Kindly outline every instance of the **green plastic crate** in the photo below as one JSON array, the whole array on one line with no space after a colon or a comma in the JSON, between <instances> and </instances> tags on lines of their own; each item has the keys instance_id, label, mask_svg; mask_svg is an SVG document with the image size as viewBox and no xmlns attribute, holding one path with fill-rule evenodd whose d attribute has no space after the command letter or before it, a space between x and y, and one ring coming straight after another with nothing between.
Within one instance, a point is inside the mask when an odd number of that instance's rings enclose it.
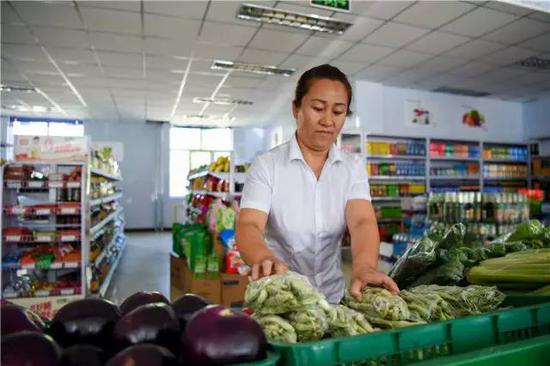
<instances>
[{"instance_id":1,"label":"green plastic crate","mask_svg":"<svg viewBox=\"0 0 550 366\"><path fill-rule=\"evenodd\" d=\"M269 351L266 359L260 361L245 363L232 365L235 366L276 366L280 359L280 355L279 354L275 352Z\"/></svg>"},{"instance_id":2,"label":"green plastic crate","mask_svg":"<svg viewBox=\"0 0 550 366\"><path fill-rule=\"evenodd\" d=\"M516 307L532 305L543 303L550 303L550 295L527 294L513 293L506 294L505 302L503 302L503 306L511 306Z\"/></svg>"},{"instance_id":3,"label":"green plastic crate","mask_svg":"<svg viewBox=\"0 0 550 366\"><path fill-rule=\"evenodd\" d=\"M480 349L550 334L550 303L502 310L484 314L406 328L391 330L358 336L337 338L299 344L272 343L275 350L281 354L281 364L287 366L309 366L356 365L359 361L374 365L404 365L435 358L469 352Z\"/></svg>"},{"instance_id":4,"label":"green plastic crate","mask_svg":"<svg viewBox=\"0 0 550 366\"><path fill-rule=\"evenodd\" d=\"M441 365L452 366L515 366L519 365L540 366L547 366L550 362L550 336L543 336L508 344L496 346L453 356L449 356L419 363L418 366L437 366Z\"/></svg>"}]
</instances>

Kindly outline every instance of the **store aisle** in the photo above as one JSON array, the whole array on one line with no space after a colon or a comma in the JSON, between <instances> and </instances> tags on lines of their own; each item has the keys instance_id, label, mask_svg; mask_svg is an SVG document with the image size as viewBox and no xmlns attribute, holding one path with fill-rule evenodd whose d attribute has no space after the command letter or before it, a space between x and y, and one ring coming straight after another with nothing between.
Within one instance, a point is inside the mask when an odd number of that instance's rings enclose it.
<instances>
[{"instance_id":1,"label":"store aisle","mask_svg":"<svg viewBox=\"0 0 550 366\"><path fill-rule=\"evenodd\" d=\"M110 300L119 304L128 296L140 290L159 291L169 298L170 292L169 284L170 280L169 255L171 248L171 232L158 233L154 232L147 232L145 233L127 233L127 245L120 263L114 275L112 284L106 296Z\"/></svg>"}]
</instances>

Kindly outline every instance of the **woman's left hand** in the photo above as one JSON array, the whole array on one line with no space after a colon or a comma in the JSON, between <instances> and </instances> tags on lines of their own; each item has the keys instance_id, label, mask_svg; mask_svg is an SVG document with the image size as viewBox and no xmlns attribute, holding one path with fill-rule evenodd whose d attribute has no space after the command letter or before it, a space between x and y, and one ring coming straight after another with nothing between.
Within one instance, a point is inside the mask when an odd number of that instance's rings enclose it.
<instances>
[{"instance_id":1,"label":"woman's left hand","mask_svg":"<svg viewBox=\"0 0 550 366\"><path fill-rule=\"evenodd\" d=\"M353 268L351 282L350 293L357 301L361 301L361 292L362 288L370 284L371 285L380 286L385 288L393 294L399 294L399 289L396 283L387 275L367 265L354 265Z\"/></svg>"}]
</instances>

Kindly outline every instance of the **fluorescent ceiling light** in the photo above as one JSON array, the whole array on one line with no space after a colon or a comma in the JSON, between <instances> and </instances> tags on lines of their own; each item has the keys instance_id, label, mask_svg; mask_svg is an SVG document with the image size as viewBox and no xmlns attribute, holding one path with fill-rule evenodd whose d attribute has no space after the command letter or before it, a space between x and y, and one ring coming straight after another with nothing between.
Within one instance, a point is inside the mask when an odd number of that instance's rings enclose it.
<instances>
[{"instance_id":1,"label":"fluorescent ceiling light","mask_svg":"<svg viewBox=\"0 0 550 366\"><path fill-rule=\"evenodd\" d=\"M207 121L216 122L228 122L235 121L236 117L233 116L231 117L227 115L214 115L194 114L187 114L183 116L185 120Z\"/></svg>"},{"instance_id":2,"label":"fluorescent ceiling light","mask_svg":"<svg viewBox=\"0 0 550 366\"><path fill-rule=\"evenodd\" d=\"M193 99L193 103L201 104L206 103L211 103L217 105L230 105L234 104L243 105L251 105L254 103L251 101L243 100L227 98L220 98L218 97L214 98L210 98L196 97L194 98Z\"/></svg>"},{"instance_id":3,"label":"fluorescent ceiling light","mask_svg":"<svg viewBox=\"0 0 550 366\"><path fill-rule=\"evenodd\" d=\"M294 69L285 69L279 68L275 66L237 63L229 61L215 60L214 61L210 69L217 70L229 70L252 73L256 74L269 75L280 75L288 77L292 75L296 70Z\"/></svg>"},{"instance_id":4,"label":"fluorescent ceiling light","mask_svg":"<svg viewBox=\"0 0 550 366\"><path fill-rule=\"evenodd\" d=\"M529 58L522 60L519 61L515 64L517 64L524 67L532 68L541 70L550 71L550 59L544 59L537 57L529 57Z\"/></svg>"},{"instance_id":5,"label":"fluorescent ceiling light","mask_svg":"<svg viewBox=\"0 0 550 366\"><path fill-rule=\"evenodd\" d=\"M3 105L2 108L9 110L11 110L21 112L32 112L36 113L53 112L58 112L57 108L53 107L40 106L36 105L34 106L18 105Z\"/></svg>"},{"instance_id":6,"label":"fluorescent ceiling light","mask_svg":"<svg viewBox=\"0 0 550 366\"><path fill-rule=\"evenodd\" d=\"M0 85L0 91L5 92L21 92L34 93L38 91L33 87L23 87L4 85Z\"/></svg>"},{"instance_id":7,"label":"fluorescent ceiling light","mask_svg":"<svg viewBox=\"0 0 550 366\"><path fill-rule=\"evenodd\" d=\"M268 23L282 25L290 27L329 33L342 34L353 24L328 17L324 17L312 14L304 14L283 9L273 8L249 4L242 4L237 14L237 18L241 19Z\"/></svg>"}]
</instances>

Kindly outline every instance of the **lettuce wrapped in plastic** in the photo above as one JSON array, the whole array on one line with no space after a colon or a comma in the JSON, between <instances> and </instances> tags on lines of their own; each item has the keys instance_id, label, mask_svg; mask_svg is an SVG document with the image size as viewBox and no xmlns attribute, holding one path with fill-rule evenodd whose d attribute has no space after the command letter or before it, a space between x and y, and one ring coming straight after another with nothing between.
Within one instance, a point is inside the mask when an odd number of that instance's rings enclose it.
<instances>
[{"instance_id":1,"label":"lettuce wrapped in plastic","mask_svg":"<svg viewBox=\"0 0 550 366\"><path fill-rule=\"evenodd\" d=\"M350 336L374 332L374 329L364 316L364 315L357 311L349 308L343 305L334 305L334 309L336 316L334 320L330 322L329 326L330 330L330 335L334 337L346 336Z\"/></svg>"},{"instance_id":2,"label":"lettuce wrapped in plastic","mask_svg":"<svg viewBox=\"0 0 550 366\"><path fill-rule=\"evenodd\" d=\"M299 342L312 341L321 339L325 335L329 328L329 323L325 313L319 306L311 306L295 312L290 313L286 315L290 323L297 333L297 338Z\"/></svg>"},{"instance_id":3,"label":"lettuce wrapped in plastic","mask_svg":"<svg viewBox=\"0 0 550 366\"><path fill-rule=\"evenodd\" d=\"M388 290L382 288L366 286L362 290L362 297L359 303L348 291L344 298L344 304L353 309L360 311L366 316L370 316L387 320L404 320L409 319L410 313L406 303L403 299L396 295L391 294Z\"/></svg>"},{"instance_id":4,"label":"lettuce wrapped in plastic","mask_svg":"<svg viewBox=\"0 0 550 366\"><path fill-rule=\"evenodd\" d=\"M248 284L245 294L245 302L247 307L261 314L281 314L297 310L305 306L314 304L324 298L309 282L305 276L290 271L284 274L280 274L262 278Z\"/></svg>"},{"instance_id":5,"label":"lettuce wrapped in plastic","mask_svg":"<svg viewBox=\"0 0 550 366\"><path fill-rule=\"evenodd\" d=\"M281 317L276 315L256 315L256 313L253 317L262 327L266 336L269 341L281 342L290 343L297 343L297 336L296 331L288 321Z\"/></svg>"},{"instance_id":6,"label":"lettuce wrapped in plastic","mask_svg":"<svg viewBox=\"0 0 550 366\"><path fill-rule=\"evenodd\" d=\"M465 287L451 286L423 285L408 290L411 292L423 296L436 294L449 304L452 309L452 316L457 317L467 315L478 314L496 309L505 299L505 295L494 286L486 286L472 285Z\"/></svg>"},{"instance_id":7,"label":"lettuce wrapped in plastic","mask_svg":"<svg viewBox=\"0 0 550 366\"><path fill-rule=\"evenodd\" d=\"M415 321L424 321L429 322L433 321L454 319L453 318L454 309L437 293L423 293L421 294L406 290L400 291L400 296L406 301L410 312L410 320Z\"/></svg>"}]
</instances>

